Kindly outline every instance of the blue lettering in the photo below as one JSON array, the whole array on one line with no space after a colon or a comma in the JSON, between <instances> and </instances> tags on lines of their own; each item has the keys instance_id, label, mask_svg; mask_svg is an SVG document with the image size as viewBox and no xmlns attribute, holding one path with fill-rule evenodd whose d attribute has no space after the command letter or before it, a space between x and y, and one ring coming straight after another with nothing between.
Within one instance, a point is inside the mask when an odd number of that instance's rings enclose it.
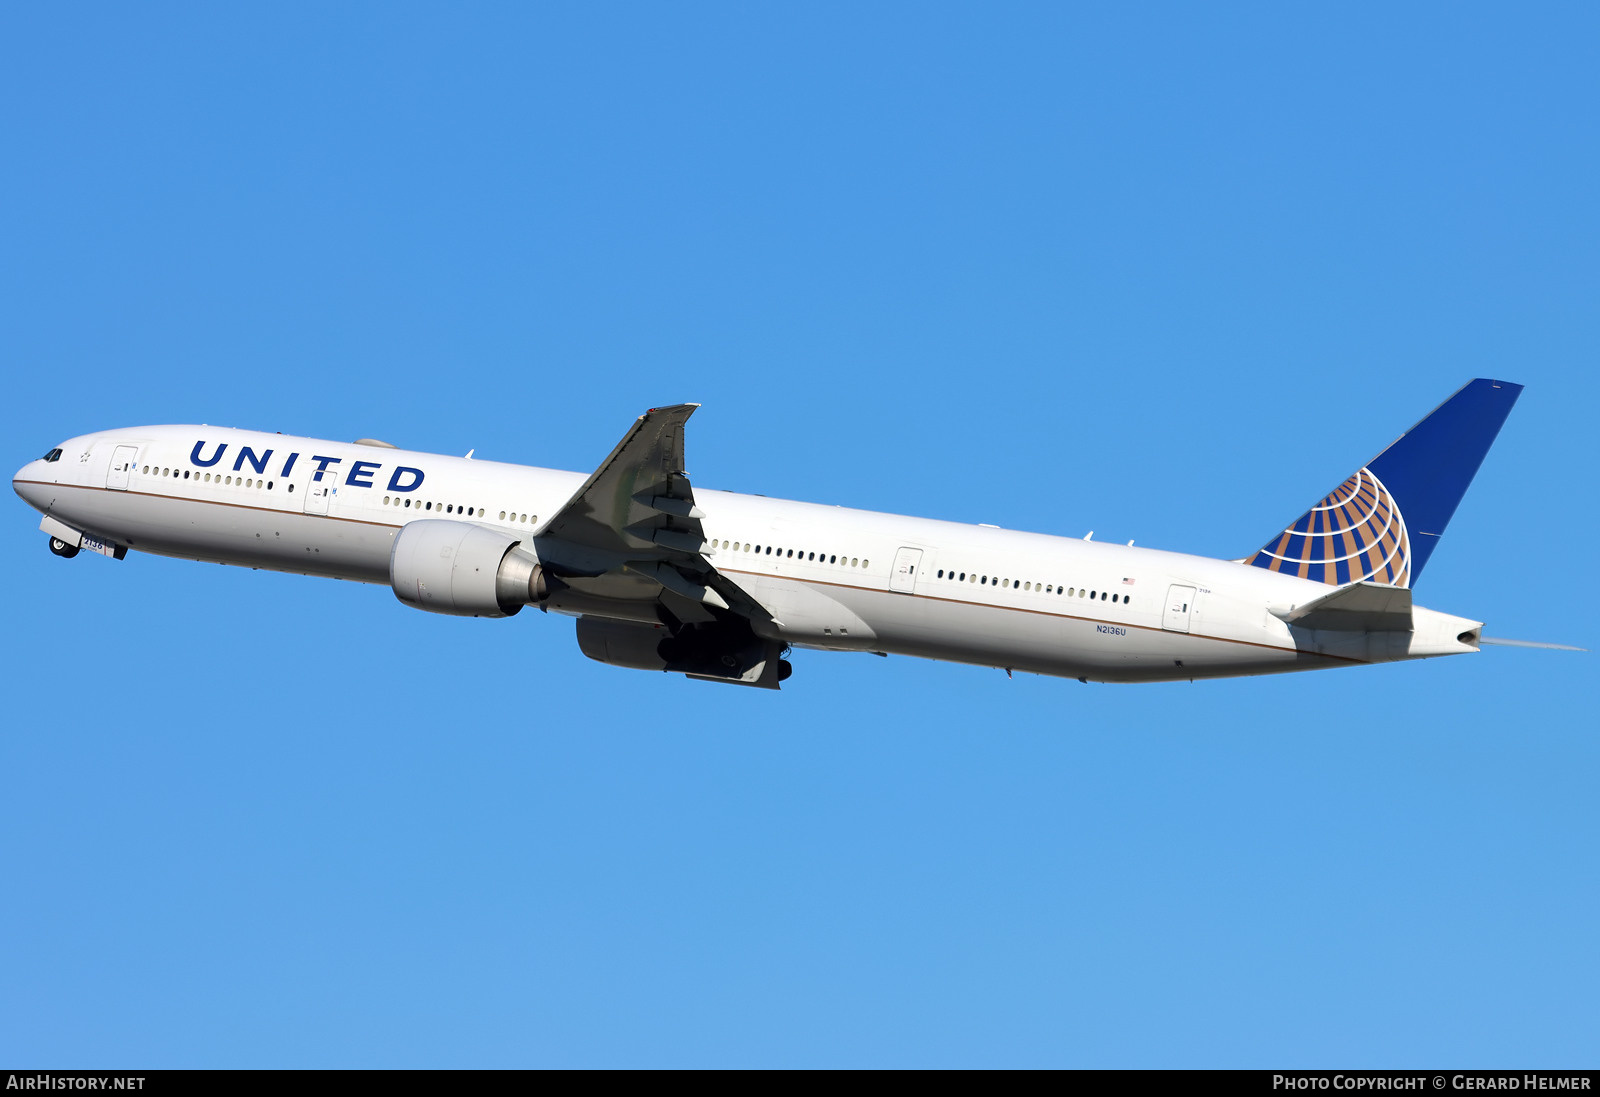
<instances>
[{"instance_id":1,"label":"blue lettering","mask_svg":"<svg viewBox=\"0 0 1600 1097\"><path fill-rule=\"evenodd\" d=\"M355 461L346 478L346 487L372 487L371 476L380 466L380 462L360 461Z\"/></svg>"},{"instance_id":2,"label":"blue lettering","mask_svg":"<svg viewBox=\"0 0 1600 1097\"><path fill-rule=\"evenodd\" d=\"M205 442L201 440L196 442L191 453L191 463L200 467L210 467L216 465L222 457L227 447L227 443L219 444L215 453L209 460L203 460L200 455Z\"/></svg>"},{"instance_id":3,"label":"blue lettering","mask_svg":"<svg viewBox=\"0 0 1600 1097\"><path fill-rule=\"evenodd\" d=\"M415 490L422 484L424 477L422 470L410 467L400 466L395 469L388 484L388 490L399 492L410 492ZM414 478L409 484L401 484L401 478L404 473Z\"/></svg>"},{"instance_id":4,"label":"blue lettering","mask_svg":"<svg viewBox=\"0 0 1600 1097\"><path fill-rule=\"evenodd\" d=\"M292 469L299 455L297 452L292 452L288 457L281 471L280 475L286 478L290 475Z\"/></svg>"},{"instance_id":5,"label":"blue lettering","mask_svg":"<svg viewBox=\"0 0 1600 1097\"><path fill-rule=\"evenodd\" d=\"M330 457L317 455L313 455L312 460L318 462L318 467L312 479L316 482L321 482L329 464L340 463L342 459L335 457ZM335 480L337 475L335 471Z\"/></svg>"},{"instance_id":6,"label":"blue lettering","mask_svg":"<svg viewBox=\"0 0 1600 1097\"><path fill-rule=\"evenodd\" d=\"M258 457L249 446L243 445L233 467L234 472L241 471L243 465L247 460L254 469L256 473L261 474L266 471L266 465L273 452L270 448Z\"/></svg>"}]
</instances>

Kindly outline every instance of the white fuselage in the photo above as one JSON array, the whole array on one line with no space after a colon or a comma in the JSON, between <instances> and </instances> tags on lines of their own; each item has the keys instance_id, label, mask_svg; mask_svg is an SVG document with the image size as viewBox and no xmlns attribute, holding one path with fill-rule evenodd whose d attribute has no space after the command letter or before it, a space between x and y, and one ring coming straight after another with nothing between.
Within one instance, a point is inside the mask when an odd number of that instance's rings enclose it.
<instances>
[{"instance_id":1,"label":"white fuselage","mask_svg":"<svg viewBox=\"0 0 1600 1097\"><path fill-rule=\"evenodd\" d=\"M711 563L771 612L773 638L804 647L903 654L1101 681L1175 680L1257 674L1474 651L1476 622L1417 608L1412 633L1324 632L1288 626L1278 615L1330 592L1320 583L1227 561L1163 551L695 488ZM16 492L47 517L108 544L167 556L387 584L394 535L411 520L442 518L472 523L530 538L585 482L583 474L387 448L205 426L153 426L89 434L63 443L59 460L30 462L13 479ZM604 607L554 598L546 608L571 614L604 612Z\"/></svg>"}]
</instances>

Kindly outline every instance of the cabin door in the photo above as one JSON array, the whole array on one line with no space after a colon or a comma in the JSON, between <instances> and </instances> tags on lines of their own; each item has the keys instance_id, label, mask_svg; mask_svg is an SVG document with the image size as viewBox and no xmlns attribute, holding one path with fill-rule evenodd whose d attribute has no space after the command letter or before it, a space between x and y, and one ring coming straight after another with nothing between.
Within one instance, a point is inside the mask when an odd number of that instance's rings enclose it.
<instances>
[{"instance_id":1,"label":"cabin door","mask_svg":"<svg viewBox=\"0 0 1600 1097\"><path fill-rule=\"evenodd\" d=\"M1163 628L1167 630L1186 633L1190 631L1190 622L1196 587L1175 584L1170 586L1164 615Z\"/></svg>"},{"instance_id":2,"label":"cabin door","mask_svg":"<svg viewBox=\"0 0 1600 1097\"><path fill-rule=\"evenodd\" d=\"M891 573L890 590L906 593L914 593L916 575L923 553L922 549L903 547L898 550Z\"/></svg>"},{"instance_id":3,"label":"cabin door","mask_svg":"<svg viewBox=\"0 0 1600 1097\"><path fill-rule=\"evenodd\" d=\"M322 480L312 480L307 486L307 492L305 496L304 513L311 515L327 515L329 508L329 500L334 488L335 476L334 472L327 472Z\"/></svg>"},{"instance_id":4,"label":"cabin door","mask_svg":"<svg viewBox=\"0 0 1600 1097\"><path fill-rule=\"evenodd\" d=\"M127 490L138 450L137 446L116 446L108 469L107 488L115 490Z\"/></svg>"}]
</instances>

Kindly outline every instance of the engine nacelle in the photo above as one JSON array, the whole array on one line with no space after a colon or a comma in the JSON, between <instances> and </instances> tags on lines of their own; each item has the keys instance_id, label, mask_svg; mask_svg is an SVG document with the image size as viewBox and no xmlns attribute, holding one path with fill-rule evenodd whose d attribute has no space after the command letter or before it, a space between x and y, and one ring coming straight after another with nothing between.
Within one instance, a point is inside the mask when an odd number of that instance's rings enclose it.
<instances>
[{"instance_id":1,"label":"engine nacelle","mask_svg":"<svg viewBox=\"0 0 1600 1097\"><path fill-rule=\"evenodd\" d=\"M576 621L578 642L584 654L595 661L636 669L679 672L699 679L775 689L790 674L790 664L782 658L784 644L759 637L742 621L682 627L676 637L663 625L583 615Z\"/></svg>"},{"instance_id":2,"label":"engine nacelle","mask_svg":"<svg viewBox=\"0 0 1600 1097\"><path fill-rule=\"evenodd\" d=\"M543 570L531 546L511 535L466 522L430 519L410 522L397 533L391 550L390 571L392 589L404 604L430 612L462 616L505 617L518 613L523 605L541 602L549 594Z\"/></svg>"}]
</instances>

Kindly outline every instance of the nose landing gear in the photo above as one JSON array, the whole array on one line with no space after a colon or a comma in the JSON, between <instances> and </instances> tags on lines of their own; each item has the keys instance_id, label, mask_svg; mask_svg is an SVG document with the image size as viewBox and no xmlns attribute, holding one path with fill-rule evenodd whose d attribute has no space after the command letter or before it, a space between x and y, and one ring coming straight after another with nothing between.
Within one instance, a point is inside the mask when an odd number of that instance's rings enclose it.
<instances>
[{"instance_id":1,"label":"nose landing gear","mask_svg":"<svg viewBox=\"0 0 1600 1097\"><path fill-rule=\"evenodd\" d=\"M51 537L49 541L50 552L60 557L69 559L78 555L81 550L78 546L71 545L59 538Z\"/></svg>"}]
</instances>

